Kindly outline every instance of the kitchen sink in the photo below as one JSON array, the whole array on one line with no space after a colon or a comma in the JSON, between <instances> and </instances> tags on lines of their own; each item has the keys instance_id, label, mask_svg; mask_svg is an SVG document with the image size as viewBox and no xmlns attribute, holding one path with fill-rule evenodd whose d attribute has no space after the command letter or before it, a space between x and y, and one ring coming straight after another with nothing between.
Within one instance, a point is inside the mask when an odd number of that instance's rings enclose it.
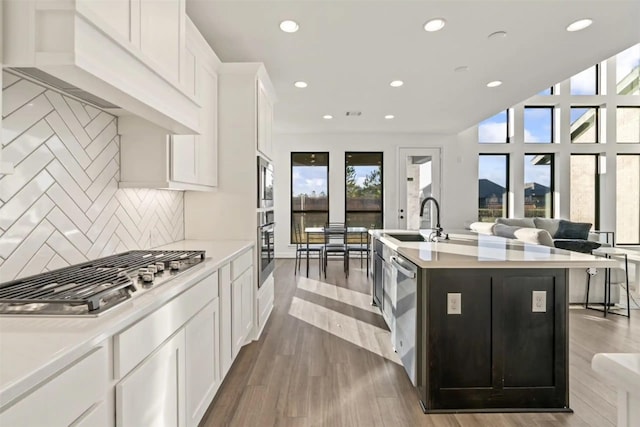
<instances>
[{"instance_id":1,"label":"kitchen sink","mask_svg":"<svg viewBox=\"0 0 640 427\"><path fill-rule=\"evenodd\" d=\"M389 237L405 242L425 242L429 240L422 235L420 234L385 234Z\"/></svg>"}]
</instances>

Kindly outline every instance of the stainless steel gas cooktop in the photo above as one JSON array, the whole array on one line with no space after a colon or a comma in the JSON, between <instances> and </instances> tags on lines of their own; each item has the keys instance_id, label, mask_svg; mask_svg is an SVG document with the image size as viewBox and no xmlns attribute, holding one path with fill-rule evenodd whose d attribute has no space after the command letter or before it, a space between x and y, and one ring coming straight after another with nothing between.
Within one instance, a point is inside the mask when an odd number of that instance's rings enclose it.
<instances>
[{"instance_id":1,"label":"stainless steel gas cooktop","mask_svg":"<svg viewBox=\"0 0 640 427\"><path fill-rule=\"evenodd\" d=\"M98 316L118 304L167 282L186 270L204 262L205 251L172 251L136 250L110 256L92 261L0 284L0 315Z\"/></svg>"}]
</instances>

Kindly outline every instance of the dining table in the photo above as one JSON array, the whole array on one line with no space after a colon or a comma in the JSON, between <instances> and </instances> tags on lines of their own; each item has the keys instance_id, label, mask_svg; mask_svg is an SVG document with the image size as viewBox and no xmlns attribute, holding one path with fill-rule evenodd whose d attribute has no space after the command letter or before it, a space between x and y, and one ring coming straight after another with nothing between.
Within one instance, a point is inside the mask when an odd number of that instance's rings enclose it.
<instances>
[{"instance_id":1,"label":"dining table","mask_svg":"<svg viewBox=\"0 0 640 427\"><path fill-rule=\"evenodd\" d=\"M320 234L324 236L325 231L325 227L305 227L304 231L306 235L306 244L307 248L306 255L306 266L307 278L309 275L309 239L311 235L318 235ZM368 245L368 228L360 226L361 227L346 227L347 234L360 234L360 242L362 245L363 241L362 236L365 235Z\"/></svg>"}]
</instances>

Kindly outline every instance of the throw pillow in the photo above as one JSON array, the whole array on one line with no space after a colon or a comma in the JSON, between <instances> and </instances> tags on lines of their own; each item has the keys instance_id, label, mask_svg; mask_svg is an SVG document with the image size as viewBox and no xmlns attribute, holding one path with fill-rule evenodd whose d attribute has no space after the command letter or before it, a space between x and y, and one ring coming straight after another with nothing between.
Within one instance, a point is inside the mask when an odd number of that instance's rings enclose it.
<instances>
[{"instance_id":1,"label":"throw pillow","mask_svg":"<svg viewBox=\"0 0 640 427\"><path fill-rule=\"evenodd\" d=\"M559 239L578 239L587 240L589 235L589 231L591 227L592 223L581 223L564 220L560 220L557 232L554 236L554 238Z\"/></svg>"},{"instance_id":2,"label":"throw pillow","mask_svg":"<svg viewBox=\"0 0 640 427\"><path fill-rule=\"evenodd\" d=\"M501 224L509 226L514 226L522 228L536 228L533 218L496 218L496 224Z\"/></svg>"},{"instance_id":3,"label":"throw pillow","mask_svg":"<svg viewBox=\"0 0 640 427\"><path fill-rule=\"evenodd\" d=\"M514 233L517 239L524 242L529 243L550 247L554 247L554 242L551 236L547 230L534 228L521 228Z\"/></svg>"},{"instance_id":4,"label":"throw pillow","mask_svg":"<svg viewBox=\"0 0 640 427\"><path fill-rule=\"evenodd\" d=\"M549 232L550 236L554 238L558 230L560 221L562 220L557 219L551 219L535 217L534 220L535 228L543 229Z\"/></svg>"},{"instance_id":5,"label":"throw pillow","mask_svg":"<svg viewBox=\"0 0 640 427\"><path fill-rule=\"evenodd\" d=\"M495 223L479 222L475 222L469 225L470 229L470 230L474 231L480 234L491 235L493 234L493 229L496 224Z\"/></svg>"}]
</instances>

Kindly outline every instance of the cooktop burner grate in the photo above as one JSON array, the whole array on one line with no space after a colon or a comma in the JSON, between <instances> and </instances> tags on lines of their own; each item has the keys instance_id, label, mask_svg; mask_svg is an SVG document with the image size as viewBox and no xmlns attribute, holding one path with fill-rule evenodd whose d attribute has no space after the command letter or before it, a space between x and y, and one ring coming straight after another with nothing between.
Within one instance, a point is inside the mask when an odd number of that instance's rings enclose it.
<instances>
[{"instance_id":1,"label":"cooktop burner grate","mask_svg":"<svg viewBox=\"0 0 640 427\"><path fill-rule=\"evenodd\" d=\"M53 311L73 312L78 311L90 312L102 310L128 298L141 287L136 285L137 279L137 270L152 264L163 263L168 272L172 261L180 261L180 269L183 270L204 260L204 251L172 251L134 250L28 277L0 284L0 313L20 314L26 312L52 311L52 307L58 306ZM168 273L164 279L171 278Z\"/></svg>"}]
</instances>

